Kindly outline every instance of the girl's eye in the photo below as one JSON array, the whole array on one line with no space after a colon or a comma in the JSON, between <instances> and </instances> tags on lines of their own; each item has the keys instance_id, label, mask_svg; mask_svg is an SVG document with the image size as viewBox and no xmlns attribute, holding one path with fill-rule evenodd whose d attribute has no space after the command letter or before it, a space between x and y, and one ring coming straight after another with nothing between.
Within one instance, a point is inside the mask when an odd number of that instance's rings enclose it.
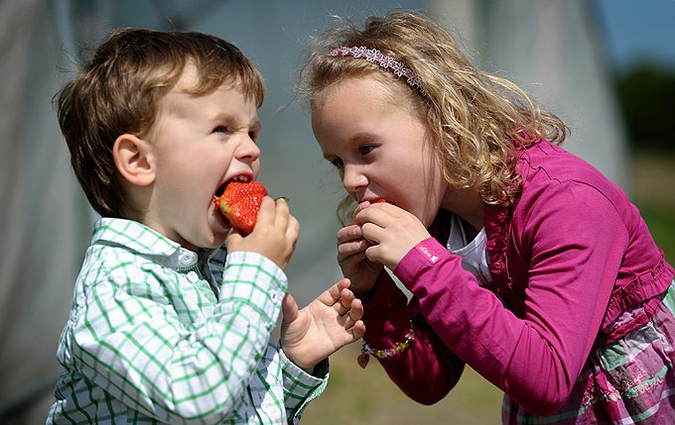
<instances>
[{"instance_id":1,"label":"girl's eye","mask_svg":"<svg viewBox=\"0 0 675 425\"><path fill-rule=\"evenodd\" d=\"M374 146L363 146L359 148L359 150L361 154L367 154L371 152L374 148Z\"/></svg>"},{"instance_id":2,"label":"girl's eye","mask_svg":"<svg viewBox=\"0 0 675 425\"><path fill-rule=\"evenodd\" d=\"M343 163L342 159L338 158L334 158L336 159L330 160L330 163L334 166L339 169L343 167L344 163Z\"/></svg>"},{"instance_id":3,"label":"girl's eye","mask_svg":"<svg viewBox=\"0 0 675 425\"><path fill-rule=\"evenodd\" d=\"M216 133L227 133L227 127L223 126L218 126L214 128L213 132Z\"/></svg>"},{"instance_id":4,"label":"girl's eye","mask_svg":"<svg viewBox=\"0 0 675 425\"><path fill-rule=\"evenodd\" d=\"M248 133L250 138L253 142L256 142L258 137L258 133L253 131L252 131Z\"/></svg>"}]
</instances>

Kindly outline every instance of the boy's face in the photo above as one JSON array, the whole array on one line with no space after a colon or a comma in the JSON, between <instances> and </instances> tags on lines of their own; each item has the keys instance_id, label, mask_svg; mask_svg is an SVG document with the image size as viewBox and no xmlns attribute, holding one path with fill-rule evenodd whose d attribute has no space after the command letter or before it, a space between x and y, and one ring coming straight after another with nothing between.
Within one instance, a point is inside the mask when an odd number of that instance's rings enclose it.
<instances>
[{"instance_id":1,"label":"boy's face","mask_svg":"<svg viewBox=\"0 0 675 425\"><path fill-rule=\"evenodd\" d=\"M214 196L222 192L224 184L233 179L253 180L258 177L260 166L259 157L260 151L255 142L260 129L255 98L244 95L239 86L240 82L227 80L214 91L204 95L189 94L189 90L198 82L196 68L189 63L178 82L159 103L157 118L147 138L152 150L156 176L143 223L192 251L198 248L216 248L223 244L230 229L214 205Z\"/></svg>"}]
</instances>

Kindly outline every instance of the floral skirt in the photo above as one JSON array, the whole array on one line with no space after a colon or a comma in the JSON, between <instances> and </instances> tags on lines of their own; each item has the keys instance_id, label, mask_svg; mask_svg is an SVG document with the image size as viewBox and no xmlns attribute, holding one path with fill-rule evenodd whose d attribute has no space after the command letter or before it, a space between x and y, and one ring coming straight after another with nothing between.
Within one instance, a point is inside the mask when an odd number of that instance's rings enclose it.
<instances>
[{"instance_id":1,"label":"floral skirt","mask_svg":"<svg viewBox=\"0 0 675 425\"><path fill-rule=\"evenodd\" d=\"M546 417L535 417L519 408L509 397L505 397L502 418L504 423L513 424L675 424L675 334L675 281L656 303L647 303L625 312L602 331L611 334L633 325L627 334L603 344L592 351L577 381L567 402L555 413ZM635 329L634 323L645 317L643 324Z\"/></svg>"}]
</instances>

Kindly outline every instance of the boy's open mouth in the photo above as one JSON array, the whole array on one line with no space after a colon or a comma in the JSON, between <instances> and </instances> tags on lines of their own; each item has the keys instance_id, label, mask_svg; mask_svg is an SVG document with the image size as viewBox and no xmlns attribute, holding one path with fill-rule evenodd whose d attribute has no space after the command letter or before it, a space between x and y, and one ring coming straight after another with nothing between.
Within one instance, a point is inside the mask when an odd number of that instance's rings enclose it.
<instances>
[{"instance_id":1,"label":"boy's open mouth","mask_svg":"<svg viewBox=\"0 0 675 425\"><path fill-rule=\"evenodd\" d=\"M242 182L247 183L251 181L251 179L247 177L243 176L239 176L231 179L222 184L217 190L214 196L214 200L220 197L224 194L227 187L231 182Z\"/></svg>"},{"instance_id":2,"label":"boy's open mouth","mask_svg":"<svg viewBox=\"0 0 675 425\"><path fill-rule=\"evenodd\" d=\"M216 207L217 212L224 222L228 227L232 227L230 221L227 219L220 206L220 199L223 195L227 187L230 182L235 180L229 180L221 185L217 190L214 196L213 201Z\"/></svg>"},{"instance_id":3,"label":"boy's open mouth","mask_svg":"<svg viewBox=\"0 0 675 425\"><path fill-rule=\"evenodd\" d=\"M224 183L217 189L217 190L214 196L214 199L219 197L222 196L226 188L229 183L229 181Z\"/></svg>"},{"instance_id":4,"label":"boy's open mouth","mask_svg":"<svg viewBox=\"0 0 675 425\"><path fill-rule=\"evenodd\" d=\"M220 185L216 191L214 195L213 201L216 206L218 213L229 227L233 227L234 225L231 220L226 217L229 212L230 205L224 206L232 201L232 194L228 194L228 199L226 200L224 195L225 195L227 188L231 183L252 183L252 180L250 176L243 175L239 175L234 177ZM227 214L223 209L225 208L229 209Z\"/></svg>"},{"instance_id":5,"label":"boy's open mouth","mask_svg":"<svg viewBox=\"0 0 675 425\"><path fill-rule=\"evenodd\" d=\"M249 177L244 176L240 176L232 179L219 186L214 196L213 201L224 223L246 235L250 233L255 225L257 218L263 199L268 193L266 188L260 182L254 181Z\"/></svg>"}]
</instances>

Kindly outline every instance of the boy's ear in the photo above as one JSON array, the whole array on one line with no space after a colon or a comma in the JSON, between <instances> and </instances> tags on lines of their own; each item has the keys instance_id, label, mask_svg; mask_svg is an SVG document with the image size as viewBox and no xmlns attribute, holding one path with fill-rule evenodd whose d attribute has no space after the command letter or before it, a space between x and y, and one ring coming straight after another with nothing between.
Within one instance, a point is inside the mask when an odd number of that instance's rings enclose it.
<instances>
[{"instance_id":1,"label":"boy's ear","mask_svg":"<svg viewBox=\"0 0 675 425\"><path fill-rule=\"evenodd\" d=\"M122 177L131 183L137 186L146 186L151 184L155 178L155 171L151 155L150 147L147 142L134 135L125 133L119 136L114 143L113 148L113 158L116 166Z\"/></svg>"}]
</instances>

